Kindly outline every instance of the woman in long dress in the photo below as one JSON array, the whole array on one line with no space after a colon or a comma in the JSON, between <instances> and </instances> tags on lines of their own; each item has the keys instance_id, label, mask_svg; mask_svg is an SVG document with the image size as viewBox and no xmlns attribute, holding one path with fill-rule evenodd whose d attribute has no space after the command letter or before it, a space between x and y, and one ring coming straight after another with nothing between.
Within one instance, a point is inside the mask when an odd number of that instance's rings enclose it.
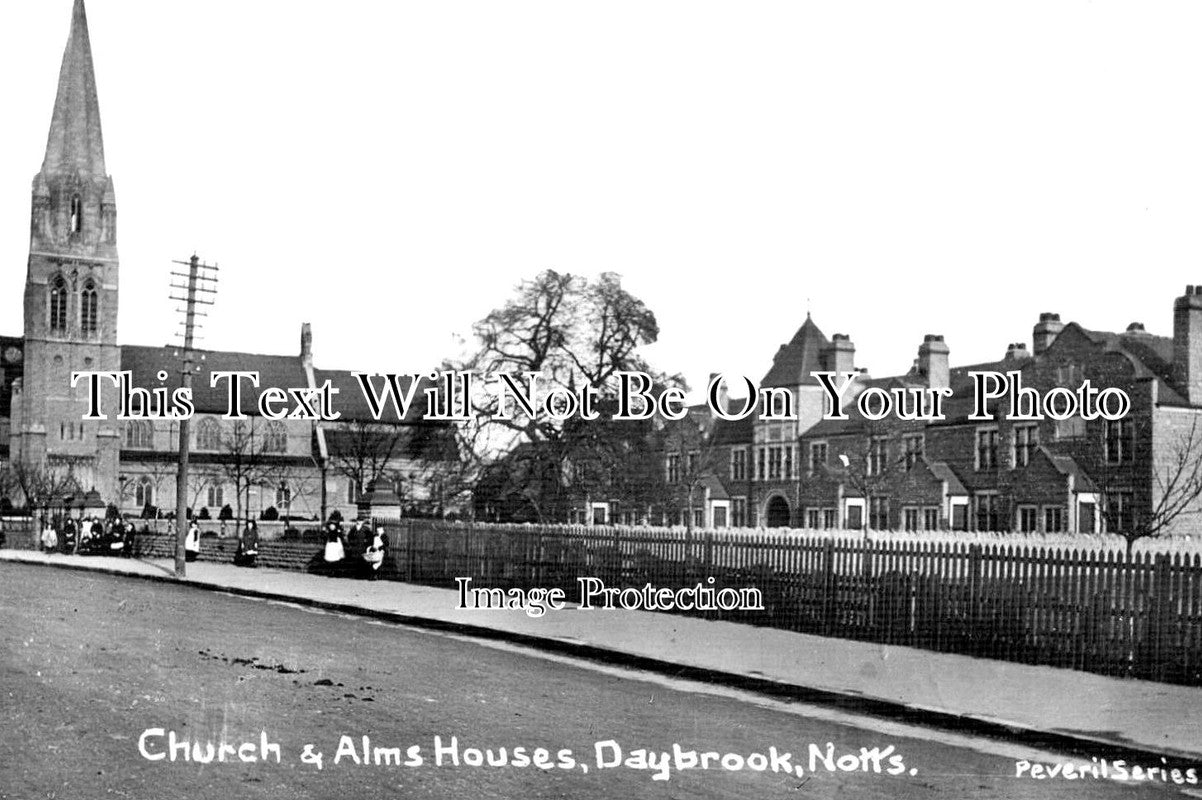
<instances>
[{"instance_id":1,"label":"woman in long dress","mask_svg":"<svg viewBox=\"0 0 1202 800\"><path fill-rule=\"evenodd\" d=\"M332 574L340 568L345 556L345 545L342 531L338 523L331 521L327 526L324 551L323 552L323 562Z\"/></svg>"},{"instance_id":2,"label":"woman in long dress","mask_svg":"<svg viewBox=\"0 0 1202 800\"><path fill-rule=\"evenodd\" d=\"M200 552L199 526L193 521L189 526L185 541L185 558L187 562L194 562L197 558Z\"/></svg>"},{"instance_id":3,"label":"woman in long dress","mask_svg":"<svg viewBox=\"0 0 1202 800\"><path fill-rule=\"evenodd\" d=\"M250 519L244 527L239 539L237 550L234 560L235 565L247 567L255 567L257 556L259 539L256 522Z\"/></svg>"},{"instance_id":4,"label":"woman in long dress","mask_svg":"<svg viewBox=\"0 0 1202 800\"><path fill-rule=\"evenodd\" d=\"M41 549L46 552L52 552L58 549L58 538L57 533L53 525L48 518L43 521L43 530L41 536Z\"/></svg>"}]
</instances>

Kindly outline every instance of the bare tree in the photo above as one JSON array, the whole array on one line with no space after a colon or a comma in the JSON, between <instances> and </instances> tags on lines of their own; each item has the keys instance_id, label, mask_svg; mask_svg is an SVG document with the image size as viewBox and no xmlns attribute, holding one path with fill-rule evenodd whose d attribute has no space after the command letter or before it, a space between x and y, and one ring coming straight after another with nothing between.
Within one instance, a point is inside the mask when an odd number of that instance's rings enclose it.
<instances>
[{"instance_id":1,"label":"bare tree","mask_svg":"<svg viewBox=\"0 0 1202 800\"><path fill-rule=\"evenodd\" d=\"M154 461L139 465L137 472L121 474L119 482L119 494L122 505L132 497L136 497L137 485L144 480L149 481L153 498L160 498L164 483L169 480L174 480L176 472L174 465L168 462ZM145 514L145 505L138 509L139 514ZM155 526L157 530L157 507L155 517Z\"/></svg>"},{"instance_id":2,"label":"bare tree","mask_svg":"<svg viewBox=\"0 0 1202 800\"><path fill-rule=\"evenodd\" d=\"M1202 424L1194 413L1187 429L1174 431L1167 426L1155 435L1165 438L1159 453L1153 441L1153 423L1146 415L1101 424L1076 441L1073 454L1086 470L1097 491L1101 516L1108 530L1124 537L1129 556L1136 542L1169 533L1182 517L1202 513Z\"/></svg>"},{"instance_id":3,"label":"bare tree","mask_svg":"<svg viewBox=\"0 0 1202 800\"><path fill-rule=\"evenodd\" d=\"M864 498L866 518L864 522L865 533L875 527L872 511L874 499L887 496L892 482L905 468L905 453L895 454L891 452L895 438L889 428L877 421L862 420L862 428L842 451L834 454L839 466L835 471L845 483Z\"/></svg>"},{"instance_id":4,"label":"bare tree","mask_svg":"<svg viewBox=\"0 0 1202 800\"><path fill-rule=\"evenodd\" d=\"M305 499L320 493L320 479L315 479L308 464L299 464L283 463L270 468L267 472L263 484L282 490L284 497L275 504L278 512L289 526L298 508L309 508ZM308 509L311 514L313 509Z\"/></svg>"},{"instance_id":5,"label":"bare tree","mask_svg":"<svg viewBox=\"0 0 1202 800\"><path fill-rule=\"evenodd\" d=\"M18 461L13 464L13 473L15 481L25 500L26 507L32 512L35 508L46 508L51 506L56 498L61 498L68 489L78 490L78 484L71 469L44 464L33 465Z\"/></svg>"},{"instance_id":6,"label":"bare tree","mask_svg":"<svg viewBox=\"0 0 1202 800\"><path fill-rule=\"evenodd\" d=\"M252 486L260 485L270 472L270 467L265 458L266 439L256 431L253 418L246 420L237 420L221 431L219 457L212 471L234 486L235 498L235 520L243 519L243 510L249 505L249 491Z\"/></svg>"},{"instance_id":7,"label":"bare tree","mask_svg":"<svg viewBox=\"0 0 1202 800\"><path fill-rule=\"evenodd\" d=\"M716 479L724 464L725 450L719 446L715 431L715 418L706 410L692 409L684 419L667 422L663 432L665 457L675 462L668 465L667 476L667 492L670 499L683 516L686 529L691 532L698 495L707 479ZM704 507L704 497L699 499Z\"/></svg>"},{"instance_id":8,"label":"bare tree","mask_svg":"<svg viewBox=\"0 0 1202 800\"><path fill-rule=\"evenodd\" d=\"M6 499L12 504L15 492L19 491L21 487L17 477L16 467L11 462L0 463L0 499Z\"/></svg>"},{"instance_id":9,"label":"bare tree","mask_svg":"<svg viewBox=\"0 0 1202 800\"><path fill-rule=\"evenodd\" d=\"M403 426L361 421L354 421L327 429L327 444L329 448L329 463L334 470L348 478L361 493L374 481L383 475L397 453L407 429Z\"/></svg>"}]
</instances>

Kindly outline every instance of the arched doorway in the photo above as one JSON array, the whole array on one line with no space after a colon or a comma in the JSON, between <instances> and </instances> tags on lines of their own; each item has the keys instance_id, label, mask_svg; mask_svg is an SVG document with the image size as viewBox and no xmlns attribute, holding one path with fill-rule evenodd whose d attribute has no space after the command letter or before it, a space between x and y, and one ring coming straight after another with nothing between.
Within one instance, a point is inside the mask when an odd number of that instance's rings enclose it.
<instances>
[{"instance_id":1,"label":"arched doorway","mask_svg":"<svg viewBox=\"0 0 1202 800\"><path fill-rule=\"evenodd\" d=\"M766 521L767 527L788 527L790 524L790 509L788 503L783 497L776 495L769 500L766 509Z\"/></svg>"}]
</instances>

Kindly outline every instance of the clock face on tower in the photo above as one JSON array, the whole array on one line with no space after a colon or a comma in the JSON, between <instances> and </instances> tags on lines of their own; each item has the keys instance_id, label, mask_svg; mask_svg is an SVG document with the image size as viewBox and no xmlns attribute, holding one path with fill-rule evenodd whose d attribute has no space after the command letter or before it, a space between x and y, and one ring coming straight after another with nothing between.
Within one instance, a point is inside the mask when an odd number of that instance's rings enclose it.
<instances>
[{"instance_id":1,"label":"clock face on tower","mask_svg":"<svg viewBox=\"0 0 1202 800\"><path fill-rule=\"evenodd\" d=\"M13 346L11 346L4 350L3 357L5 362L11 363L20 361L22 357L22 352L20 348Z\"/></svg>"}]
</instances>

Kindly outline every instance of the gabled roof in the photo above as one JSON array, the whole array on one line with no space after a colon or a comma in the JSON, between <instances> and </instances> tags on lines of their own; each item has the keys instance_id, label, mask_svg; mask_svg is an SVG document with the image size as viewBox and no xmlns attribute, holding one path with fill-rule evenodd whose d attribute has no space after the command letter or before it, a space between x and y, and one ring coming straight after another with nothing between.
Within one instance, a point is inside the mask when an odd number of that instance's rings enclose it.
<instances>
[{"instance_id":1,"label":"gabled roof","mask_svg":"<svg viewBox=\"0 0 1202 800\"><path fill-rule=\"evenodd\" d=\"M454 460L456 455L453 438L432 426L408 426L402 429L381 424L380 428L361 426L352 429L332 427L326 429L325 436L330 457L354 458L360 454L369 460L374 456L382 459L386 454L390 459L401 459L432 462Z\"/></svg>"},{"instance_id":2,"label":"gabled roof","mask_svg":"<svg viewBox=\"0 0 1202 800\"><path fill-rule=\"evenodd\" d=\"M369 405L358 380L351 371L314 369L316 386L321 386L328 380L333 388L338 391L334 401L335 408L341 413L340 421L374 422ZM409 423L423 422L427 407L426 388L436 388L434 383L423 377L413 391L412 401L402 421ZM399 420L393 412L391 401L385 401L380 419L381 423L394 423ZM386 382L383 377L369 373L371 383L376 389L377 396L382 394ZM404 394L408 392L413 380L407 374L398 377L398 384Z\"/></svg>"},{"instance_id":3,"label":"gabled roof","mask_svg":"<svg viewBox=\"0 0 1202 800\"><path fill-rule=\"evenodd\" d=\"M1072 475L1075 479L1074 484L1077 491L1083 491L1087 492L1096 491L1096 487L1092 480L1072 456L1053 454L1041 445L1038 449L1051 463L1056 470L1066 476Z\"/></svg>"},{"instance_id":4,"label":"gabled roof","mask_svg":"<svg viewBox=\"0 0 1202 800\"><path fill-rule=\"evenodd\" d=\"M715 419L712 435L716 446L749 444L753 439L754 426L755 420L750 416L741 420L734 421Z\"/></svg>"},{"instance_id":5,"label":"gabled roof","mask_svg":"<svg viewBox=\"0 0 1202 800\"><path fill-rule=\"evenodd\" d=\"M218 351L198 351L200 358L195 364L200 369L193 374L193 399L197 413L226 414L230 379L223 380L217 388L210 385L212 373L220 371L254 371L259 373L259 390L255 389L248 381L242 381L240 409L243 414L258 416L256 401L260 390L271 386L283 388L307 386L307 378L298 356L286 356ZM177 348L122 345L121 350L122 370L131 372L134 385L141 387L178 386L180 366ZM168 374L167 381L160 382L157 376L161 370Z\"/></svg>"},{"instance_id":6,"label":"gabled roof","mask_svg":"<svg viewBox=\"0 0 1202 800\"><path fill-rule=\"evenodd\" d=\"M75 0L70 32L62 60L58 87L41 175L72 175L78 173L86 179L107 179L98 100L89 34L83 0Z\"/></svg>"},{"instance_id":7,"label":"gabled roof","mask_svg":"<svg viewBox=\"0 0 1202 800\"><path fill-rule=\"evenodd\" d=\"M968 491L950 466L944 462L926 462L925 455L922 460L926 463L928 469L935 477L947 483L947 493L950 495L967 495Z\"/></svg>"},{"instance_id":8,"label":"gabled roof","mask_svg":"<svg viewBox=\"0 0 1202 800\"><path fill-rule=\"evenodd\" d=\"M248 380L242 380L240 411L250 416L258 416L256 401L261 390L271 387L283 389L308 387L308 379L300 357L223 351L198 351L197 371L193 375L193 400L197 414L226 414L231 379L223 379L217 387L210 386L213 372L235 371L260 373L257 390ZM177 348L124 345L121 349L122 370L131 371L134 385L141 387L178 386L180 365ZM340 422L373 422L367 402L351 371L314 369L316 383L319 387L328 379L338 391L331 403L334 410L340 413ZM427 410L424 381L415 391L412 403L403 421L407 424L424 423ZM380 418L382 423L397 423L389 402ZM411 379L403 375L399 381L403 390L408 388ZM163 383L158 380L159 371L165 371L169 377ZM383 379L375 378L377 390Z\"/></svg>"},{"instance_id":9,"label":"gabled roof","mask_svg":"<svg viewBox=\"0 0 1202 800\"><path fill-rule=\"evenodd\" d=\"M971 413L972 396L971 391L972 385L971 372L1020 370L1034 360L1030 357L1017 357L991 362L955 367L949 369L949 382L953 395L944 402L944 412L948 421L962 420ZM838 435L863 433L871 423L863 417L855 403L850 403L844 410L848 416L847 420L831 419L822 419L802 435L808 438L819 438ZM902 375L857 380L857 385L861 390L873 387L884 389L927 386L926 380L913 371Z\"/></svg>"},{"instance_id":10,"label":"gabled roof","mask_svg":"<svg viewBox=\"0 0 1202 800\"><path fill-rule=\"evenodd\" d=\"M712 473L707 473L700 478L699 487L708 493L709 499L714 500L728 500L730 495L723 481L717 476Z\"/></svg>"},{"instance_id":11,"label":"gabled roof","mask_svg":"<svg viewBox=\"0 0 1202 800\"><path fill-rule=\"evenodd\" d=\"M1143 330L1129 330L1122 333L1088 330L1074 322L1067 324L1056 340L1071 331L1076 331L1103 350L1121 354L1133 364L1136 379L1150 379L1156 381L1158 402L1166 405L1189 406L1184 392L1173 372L1173 338L1148 333ZM1048 351L1053 352L1056 346L1055 340Z\"/></svg>"},{"instance_id":12,"label":"gabled roof","mask_svg":"<svg viewBox=\"0 0 1202 800\"><path fill-rule=\"evenodd\" d=\"M813 382L810 372L821 369L821 352L830 342L807 313L807 318L788 344L781 346L774 358L772 366L759 384L763 387L784 387Z\"/></svg>"}]
</instances>

